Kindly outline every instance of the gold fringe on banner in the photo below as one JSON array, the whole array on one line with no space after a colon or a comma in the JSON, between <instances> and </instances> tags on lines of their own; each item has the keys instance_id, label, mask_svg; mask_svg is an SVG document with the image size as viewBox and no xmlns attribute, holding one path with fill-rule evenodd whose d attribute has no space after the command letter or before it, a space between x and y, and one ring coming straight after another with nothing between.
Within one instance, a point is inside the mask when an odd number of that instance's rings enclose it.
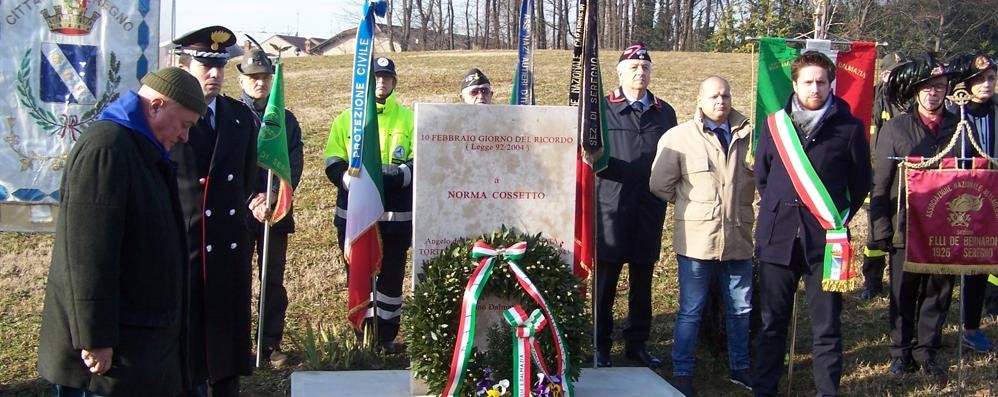
<instances>
[{"instance_id":1,"label":"gold fringe on banner","mask_svg":"<svg viewBox=\"0 0 998 397\"><path fill-rule=\"evenodd\" d=\"M944 274L953 275L970 275L993 274L998 273L998 264L986 265L988 264L969 265L924 263L904 261L904 271L918 273Z\"/></svg>"},{"instance_id":2,"label":"gold fringe on banner","mask_svg":"<svg viewBox=\"0 0 998 397\"><path fill-rule=\"evenodd\" d=\"M857 285L857 279L854 277L847 280L822 280L822 291L827 292L838 292L843 293L852 291Z\"/></svg>"}]
</instances>

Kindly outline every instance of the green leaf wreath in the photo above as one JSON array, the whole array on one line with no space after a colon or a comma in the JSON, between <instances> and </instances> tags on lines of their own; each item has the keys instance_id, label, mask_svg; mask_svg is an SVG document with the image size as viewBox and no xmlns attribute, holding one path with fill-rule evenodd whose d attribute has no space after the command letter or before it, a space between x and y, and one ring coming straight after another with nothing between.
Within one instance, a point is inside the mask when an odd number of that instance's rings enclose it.
<instances>
[{"instance_id":1,"label":"green leaf wreath","mask_svg":"<svg viewBox=\"0 0 998 397\"><path fill-rule=\"evenodd\" d=\"M481 241L495 248L506 247L521 241L527 242L527 251L518 264L540 290L560 328L568 351L569 374L573 380L578 379L586 353L587 340L591 334L586 306L580 292L580 282L570 273L570 267L561 259L559 246L541 235L528 235L503 226L499 231L472 239L466 238L457 239L442 251L440 255L424 263L418 283L412 296L406 300L406 315L403 320L412 372L415 377L425 381L430 392L439 394L446 385L456 338L464 288L478 261L471 258L473 242ZM475 384L480 381L486 368L492 368L494 379L513 379L511 327L504 323L475 331L488 335L488 350L485 354L473 348L460 395L475 396ZM538 306L519 285L507 266L498 264L485 287L485 293L519 301L526 312L532 311ZM544 329L537 338L548 368L555 372L557 358L550 330Z\"/></svg>"}]
</instances>

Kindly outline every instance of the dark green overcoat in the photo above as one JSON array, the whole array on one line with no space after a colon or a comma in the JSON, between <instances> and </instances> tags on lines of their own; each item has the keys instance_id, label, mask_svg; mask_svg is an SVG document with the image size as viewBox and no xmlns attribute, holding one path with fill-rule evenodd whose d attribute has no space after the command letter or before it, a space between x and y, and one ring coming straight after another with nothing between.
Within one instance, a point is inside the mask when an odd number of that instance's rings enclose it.
<instances>
[{"instance_id":1,"label":"dark green overcoat","mask_svg":"<svg viewBox=\"0 0 998 397\"><path fill-rule=\"evenodd\" d=\"M54 383L92 391L100 395L117 396L151 396L176 395L187 386L188 273L186 241L173 163L164 158L149 139L112 121L97 121L86 130L69 155L61 184L60 207L42 317L38 369L44 378ZM113 347L112 368L101 376L92 375L81 361L80 349Z\"/></svg>"}]
</instances>

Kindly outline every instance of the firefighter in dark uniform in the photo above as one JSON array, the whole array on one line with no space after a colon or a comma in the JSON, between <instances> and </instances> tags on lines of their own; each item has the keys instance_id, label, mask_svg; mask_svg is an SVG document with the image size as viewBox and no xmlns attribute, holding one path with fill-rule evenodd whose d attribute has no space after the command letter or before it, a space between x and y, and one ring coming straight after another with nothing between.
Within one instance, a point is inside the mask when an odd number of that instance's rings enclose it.
<instances>
[{"instance_id":1,"label":"firefighter in dark uniform","mask_svg":"<svg viewBox=\"0 0 998 397\"><path fill-rule=\"evenodd\" d=\"M876 151L877 162L874 173L870 207L871 227L868 246L890 253L890 299L889 303L891 375L898 376L921 369L922 373L936 378L943 383L946 378L946 367L937 362L937 353L941 345L943 326L951 303L954 279L952 275L917 273L904 270L906 243L906 207L902 175L898 173L897 158L912 156L932 157L943 151L955 132L960 117L945 109L944 103L948 88L948 71L941 62L927 54L917 59L899 66L886 85L885 90L890 100L900 106L908 104L909 110L885 123L877 142ZM947 156L955 156L960 153L953 149Z\"/></svg>"},{"instance_id":2,"label":"firefighter in dark uniform","mask_svg":"<svg viewBox=\"0 0 998 397\"><path fill-rule=\"evenodd\" d=\"M873 124L871 128L871 150L875 150L875 146L877 135L884 123L897 115L904 113L904 109L899 107L888 100L884 92L885 84L888 80L892 71L899 65L907 61L906 56L900 52L893 52L887 54L878 61L881 80L875 88L875 96L873 114ZM880 294L883 288L883 277L886 266L886 252L865 246L862 270L864 277L864 288L860 296L864 299L871 299Z\"/></svg>"},{"instance_id":3,"label":"firefighter in dark uniform","mask_svg":"<svg viewBox=\"0 0 998 397\"><path fill-rule=\"evenodd\" d=\"M286 290L283 284L289 236L295 229L293 204L285 217L270 227L270 244L268 249L266 297L263 318L263 326L262 357L268 357L273 367L280 367L287 361L287 355L280 351L280 344L283 338L286 312L289 303ZM275 71L273 65L263 50L253 48L246 53L241 63L235 67L239 72L239 81L242 92L241 100L254 111L255 115L261 120L269 100ZM291 176L292 190L298 186L303 170L303 143L300 125L294 113L285 108L285 126ZM277 199L279 184L276 176L272 185L271 204L264 205L266 199L264 193L259 193L250 204L250 210L254 212L254 219L262 223L255 224L256 229L251 235L251 248L255 246L256 250L258 269L262 269L264 227L262 222L266 219L267 211ZM261 168L258 172L257 191L265 191L267 187L267 171Z\"/></svg>"},{"instance_id":4,"label":"firefighter in dark uniform","mask_svg":"<svg viewBox=\"0 0 998 397\"><path fill-rule=\"evenodd\" d=\"M597 366L612 366L609 354L612 343L613 325L613 309L618 279L624 264L628 264L629 284L628 317L622 333L625 343L625 356L653 369L661 365L661 360L648 352L646 345L651 325L651 285L653 266L659 260L666 203L651 193L649 187L651 166L656 154L659 138L677 123L675 111L668 103L652 94L648 89L652 68L651 57L643 43L634 43L623 52L618 61L617 68L620 85L607 96L608 106L606 114L610 155L608 167L599 173L597 178L598 222L598 237L595 296L596 304L597 342L596 362Z\"/></svg>"},{"instance_id":5,"label":"firefighter in dark uniform","mask_svg":"<svg viewBox=\"0 0 998 397\"><path fill-rule=\"evenodd\" d=\"M231 30L218 26L210 26L187 34L174 40L178 47L180 66L199 80L208 106L205 116L190 130L188 142L175 145L170 154L178 164L178 186L187 228L192 279L191 289L193 342L192 351L194 383L201 381L202 386L195 389L195 394L222 396L239 395L238 377L250 375L252 368L250 335L251 253L249 242L248 204L250 199L256 195L257 160L256 139L259 127L251 110L240 101L220 94L224 76L224 68L229 56L225 49L237 41Z\"/></svg>"}]
</instances>

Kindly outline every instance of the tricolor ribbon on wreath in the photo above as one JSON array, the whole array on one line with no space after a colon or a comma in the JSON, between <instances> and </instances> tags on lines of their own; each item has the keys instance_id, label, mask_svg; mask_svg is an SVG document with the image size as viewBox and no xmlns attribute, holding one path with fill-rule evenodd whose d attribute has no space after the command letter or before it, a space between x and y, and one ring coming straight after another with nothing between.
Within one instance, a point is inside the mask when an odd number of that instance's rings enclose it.
<instances>
[{"instance_id":1,"label":"tricolor ribbon on wreath","mask_svg":"<svg viewBox=\"0 0 998 397\"><path fill-rule=\"evenodd\" d=\"M506 322L515 329L512 337L513 349L513 366L514 372L513 397L530 397L531 365L532 350L536 343L535 336L546 324L546 320L539 309L535 309L528 315L518 303L503 313Z\"/></svg>"},{"instance_id":2,"label":"tricolor ribbon on wreath","mask_svg":"<svg viewBox=\"0 0 998 397\"><path fill-rule=\"evenodd\" d=\"M557 355L557 372L552 374L547 368L535 338L531 341L531 356L545 376L556 376L563 381L562 389L566 391L566 397L574 396L574 389L568 371L568 354L562 334L550 310L549 306L537 287L527 276L516 262L525 255L527 247L526 242L519 242L508 247L496 249L483 242L474 242L471 258L478 259L479 263L472 273L466 285L462 300L460 318L447 382L443 390L442 396L455 397L459 396L472 352L472 348L477 325L477 304L494 269L497 257L503 259L519 284L537 304L540 312L549 324ZM529 395L529 372L523 382L518 378L516 387L525 395Z\"/></svg>"},{"instance_id":3,"label":"tricolor ribbon on wreath","mask_svg":"<svg viewBox=\"0 0 998 397\"><path fill-rule=\"evenodd\" d=\"M806 207L826 232L826 242L823 263L822 290L832 292L845 292L852 289L856 275L852 263L852 248L849 240L848 229L845 223L849 216L849 208L838 211L826 188L807 157L792 121L786 111L781 109L767 117L767 123L782 163L789 175L795 190Z\"/></svg>"}]
</instances>

